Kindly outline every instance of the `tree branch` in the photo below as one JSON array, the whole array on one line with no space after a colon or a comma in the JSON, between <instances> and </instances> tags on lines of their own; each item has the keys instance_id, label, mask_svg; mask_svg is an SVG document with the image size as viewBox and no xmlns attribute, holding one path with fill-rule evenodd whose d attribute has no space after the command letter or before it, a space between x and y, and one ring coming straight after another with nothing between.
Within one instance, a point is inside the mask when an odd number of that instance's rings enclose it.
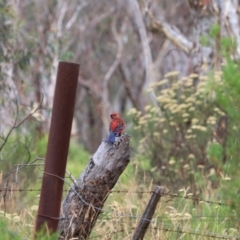
<instances>
[{"instance_id":1,"label":"tree branch","mask_svg":"<svg viewBox=\"0 0 240 240\"><path fill-rule=\"evenodd\" d=\"M11 127L6 136L6 137L3 138L4 140L1 146L0 147L0 152L1 152L3 148L6 144L13 130L17 128L21 125L32 116L39 110L42 105L43 99L43 97L40 103L36 109L23 119L19 122L17 122L19 113L19 106L17 100L16 101L16 115L13 126Z\"/></svg>"}]
</instances>

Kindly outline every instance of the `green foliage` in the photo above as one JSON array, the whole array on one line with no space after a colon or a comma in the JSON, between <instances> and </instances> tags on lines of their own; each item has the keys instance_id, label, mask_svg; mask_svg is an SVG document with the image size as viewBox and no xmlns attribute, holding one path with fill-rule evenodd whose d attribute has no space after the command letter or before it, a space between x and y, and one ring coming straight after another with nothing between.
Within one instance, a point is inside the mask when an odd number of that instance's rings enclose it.
<instances>
[{"instance_id":1,"label":"green foliage","mask_svg":"<svg viewBox=\"0 0 240 240\"><path fill-rule=\"evenodd\" d=\"M222 68L222 72L215 72L211 73L207 76L200 76L193 74L186 78L179 79L176 72L167 74L164 79L152 85L148 91L154 91L157 96L158 105L150 105L145 107L146 113L143 115L135 109L129 110L129 115L132 116L136 131L142 135L138 149L139 154L136 157L139 166L157 181L170 186L171 190L176 187L185 186L190 186L194 194L204 190L209 183L214 188L217 195L223 202L228 201L236 210L239 215L239 177L240 173L239 148L240 126L239 128L240 116L240 62L233 59L236 49L236 40L227 38L220 38L220 46L221 55L225 58ZM220 30L218 26L214 26L210 32L210 37L217 37ZM208 45L210 38L204 37L201 39Z\"/></svg>"},{"instance_id":2,"label":"green foliage","mask_svg":"<svg viewBox=\"0 0 240 240\"><path fill-rule=\"evenodd\" d=\"M62 53L62 55L60 57L61 61L69 61L73 59L74 59L74 53L69 51L70 52L66 52Z\"/></svg>"},{"instance_id":3,"label":"green foliage","mask_svg":"<svg viewBox=\"0 0 240 240\"><path fill-rule=\"evenodd\" d=\"M201 45L206 46L210 46L210 38L208 36L204 35L202 37L201 35L199 42L200 40Z\"/></svg>"},{"instance_id":4,"label":"green foliage","mask_svg":"<svg viewBox=\"0 0 240 240\"><path fill-rule=\"evenodd\" d=\"M224 118L226 114L216 105L216 94L208 79L212 78L215 86L221 85L222 73L216 73L212 76L199 76L194 74L179 80L177 71L166 75L164 79L152 85L149 91L155 91L158 106L150 105L145 107L146 114L143 115L135 109L130 110L129 113L133 117L135 125L134 129L142 134L138 149L140 154L137 158L143 169L148 170L149 176L153 177L156 181L160 181L177 189L181 186L187 184L193 184L196 172L200 171L199 167L204 166L208 168L213 164L212 158L217 159L217 164L221 165L222 159L217 158L221 155L214 150L210 151L211 157L208 154L209 145L214 143L218 136L213 134L218 127L219 119Z\"/></svg>"},{"instance_id":5,"label":"green foliage","mask_svg":"<svg viewBox=\"0 0 240 240\"><path fill-rule=\"evenodd\" d=\"M57 233L51 234L50 235L48 231L40 231L37 235L36 239L39 240L53 240L57 239L58 235Z\"/></svg>"},{"instance_id":6,"label":"green foliage","mask_svg":"<svg viewBox=\"0 0 240 240\"><path fill-rule=\"evenodd\" d=\"M17 231L17 225L15 220L13 219L10 220L3 216L1 216L0 219L0 232L1 240L14 240L29 239L31 238L29 234L28 236L26 233L26 228L24 232L24 230L19 228ZM57 233L49 235L48 231L40 231L37 235L37 240L53 240L57 239ZM20 218L19 216L15 216L16 218Z\"/></svg>"},{"instance_id":7,"label":"green foliage","mask_svg":"<svg viewBox=\"0 0 240 240\"><path fill-rule=\"evenodd\" d=\"M14 131L8 139L1 152L0 159L0 166L3 176L5 176L10 172L15 169L16 169L18 164L25 164L27 163L32 159L30 146L31 144L31 137L27 135L22 134L17 131ZM23 186L27 187L29 186L31 181L34 177L35 176L33 171L29 168L25 168L23 171L19 171L18 174L18 178L16 178L14 171L7 179L10 182L14 182L18 179L22 179L19 183L19 187L21 188ZM28 180L26 177L27 175L29 178Z\"/></svg>"},{"instance_id":8,"label":"green foliage","mask_svg":"<svg viewBox=\"0 0 240 240\"><path fill-rule=\"evenodd\" d=\"M234 56L237 49L237 43L236 39L233 39L228 37L220 36L220 32L221 30L219 25L217 24L216 24L211 27L211 28L208 35L204 35L200 36L200 40L199 41L203 46L207 46L209 47L213 41L214 40L217 45L219 53L222 57L227 58L232 54Z\"/></svg>"},{"instance_id":9,"label":"green foliage","mask_svg":"<svg viewBox=\"0 0 240 240\"><path fill-rule=\"evenodd\" d=\"M211 144L210 142L207 148L207 155L211 162L216 163L218 163L219 159L222 159L223 155L223 148L220 144L216 142L212 142Z\"/></svg>"},{"instance_id":10,"label":"green foliage","mask_svg":"<svg viewBox=\"0 0 240 240\"><path fill-rule=\"evenodd\" d=\"M79 176L79 174L83 171L89 160L90 156L90 155L80 144L75 141L71 141L70 143L68 156L67 165L67 169L75 178ZM32 148L33 149L32 154L33 156L45 158L47 148L48 138L47 136L44 136L36 142Z\"/></svg>"},{"instance_id":11,"label":"green foliage","mask_svg":"<svg viewBox=\"0 0 240 240\"><path fill-rule=\"evenodd\" d=\"M3 176L9 172L17 168L17 164L23 164L32 161L38 157L44 159L46 154L47 144L48 140L47 136L43 136L42 138L33 140L30 136L25 136L21 134L17 134L16 136L11 136L1 153L1 159L0 164ZM81 173L85 168L90 158L90 154L80 145L74 141L70 142L67 164L67 170L72 174L74 178L78 178ZM18 183L18 187L24 189L40 189L41 185L41 179L38 178L43 173L38 170L42 170L43 166L30 166L22 169L18 171L17 175ZM33 204L38 204L39 199L36 196L36 192L30 192L22 192L17 195L15 193L14 196L15 197L22 200L18 204L18 210L30 203ZM7 179L14 182L16 178L14 173ZM44 162L41 161L37 161L36 164ZM70 187L66 185L66 188Z\"/></svg>"},{"instance_id":12,"label":"green foliage","mask_svg":"<svg viewBox=\"0 0 240 240\"><path fill-rule=\"evenodd\" d=\"M223 67L223 84L220 86L215 88L216 90L216 100L220 108L224 109L228 117L227 132L226 154L227 158L222 170L223 172L223 177L221 183L221 198L230 198L232 205L238 209L240 208L238 195L239 187L239 177L240 171L239 150L238 141L239 143L240 131L239 125L240 119L240 107L239 103L240 99L240 66L239 62L234 62L229 56L226 62ZM227 46L223 46L228 49L228 44Z\"/></svg>"},{"instance_id":13,"label":"green foliage","mask_svg":"<svg viewBox=\"0 0 240 240\"><path fill-rule=\"evenodd\" d=\"M70 141L68 156L66 169L71 173L74 178L78 178L81 173L85 168L89 160L90 156L90 155L80 144L75 141ZM38 157L45 158L47 148L48 138L46 135L45 136L35 142L31 147L32 151L31 153L33 157ZM31 188L39 189L41 185L41 181L37 180L37 176L39 175L39 169L37 168L32 172L34 175L34 177L31 182ZM34 192L30 192L26 195L25 193L26 200L25 204L27 204L35 199L36 199L36 193ZM69 185L66 185L66 189L68 189ZM67 181L70 183L72 182Z\"/></svg>"},{"instance_id":14,"label":"green foliage","mask_svg":"<svg viewBox=\"0 0 240 240\"><path fill-rule=\"evenodd\" d=\"M117 184L118 188L118 189L122 186L127 186L130 182L134 181L135 177L135 164L131 161L128 165L127 167L121 175L119 179Z\"/></svg>"},{"instance_id":15,"label":"green foliage","mask_svg":"<svg viewBox=\"0 0 240 240\"><path fill-rule=\"evenodd\" d=\"M76 178L78 177L85 168L90 158L90 154L78 143L74 141L72 141L70 145L69 150L67 166L67 170Z\"/></svg>"},{"instance_id":16,"label":"green foliage","mask_svg":"<svg viewBox=\"0 0 240 240\"><path fill-rule=\"evenodd\" d=\"M11 5L8 4L8 1L5 0L0 2L0 41L2 45L0 49L0 62L8 63L9 62L14 62L16 69L24 69L28 66L31 53L31 47L32 40L28 39L26 35L20 30L22 22L21 22L19 17ZM25 43L28 44L29 48L24 47L19 43L24 39ZM0 73L2 73L2 69L0 69Z\"/></svg>"},{"instance_id":17,"label":"green foliage","mask_svg":"<svg viewBox=\"0 0 240 240\"><path fill-rule=\"evenodd\" d=\"M2 240L19 240L21 239L17 233L13 230L10 230L7 226L7 221L2 217L0 217L0 235Z\"/></svg>"},{"instance_id":18,"label":"green foliage","mask_svg":"<svg viewBox=\"0 0 240 240\"><path fill-rule=\"evenodd\" d=\"M216 24L212 26L209 32L209 33L212 38L217 37L217 36L220 32L220 26L217 24Z\"/></svg>"},{"instance_id":19,"label":"green foliage","mask_svg":"<svg viewBox=\"0 0 240 240\"><path fill-rule=\"evenodd\" d=\"M35 125L35 123L32 119L26 123L18 125L26 116L26 106L21 105L20 102L21 97L17 95L18 91L17 90L21 80L18 76L22 76L25 71L29 66L29 61L31 53L31 47L26 47L27 43L32 43L22 31L22 23L17 13L12 5L7 0L2 0L0 3L0 40L1 44L0 51L0 96L1 94L0 103L1 114L0 131L0 167L4 175L9 171L16 167L17 164L23 164L30 161L31 155L29 149L31 138L31 131ZM14 181L15 176L11 176L8 180L8 182ZM29 175L31 176L31 171L27 170ZM26 45L21 44L23 40ZM21 172L18 176L22 177ZM11 83L13 80L14 84Z\"/></svg>"},{"instance_id":20,"label":"green foliage","mask_svg":"<svg viewBox=\"0 0 240 240\"><path fill-rule=\"evenodd\" d=\"M234 55L237 49L237 43L235 39L231 39L228 37L223 37L220 39L221 49L221 55L226 58L228 58L230 54L233 54Z\"/></svg>"}]
</instances>

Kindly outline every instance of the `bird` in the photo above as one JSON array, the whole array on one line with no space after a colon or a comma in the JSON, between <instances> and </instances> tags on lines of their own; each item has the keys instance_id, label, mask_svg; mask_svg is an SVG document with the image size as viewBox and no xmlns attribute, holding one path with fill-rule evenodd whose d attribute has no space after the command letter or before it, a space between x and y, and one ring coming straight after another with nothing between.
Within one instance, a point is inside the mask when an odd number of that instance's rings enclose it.
<instances>
[{"instance_id":1,"label":"bird","mask_svg":"<svg viewBox=\"0 0 240 240\"><path fill-rule=\"evenodd\" d=\"M107 141L107 143L114 143L116 137L121 136L122 133L125 128L126 125L122 119L118 114L119 113L112 113L110 116L111 120L109 128L109 135Z\"/></svg>"}]
</instances>

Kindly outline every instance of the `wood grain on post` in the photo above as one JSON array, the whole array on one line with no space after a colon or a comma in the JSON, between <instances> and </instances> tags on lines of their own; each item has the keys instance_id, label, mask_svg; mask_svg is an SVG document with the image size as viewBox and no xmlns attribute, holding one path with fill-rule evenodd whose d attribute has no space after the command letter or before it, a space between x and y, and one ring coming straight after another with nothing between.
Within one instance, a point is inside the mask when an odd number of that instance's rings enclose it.
<instances>
[{"instance_id":1,"label":"wood grain on post","mask_svg":"<svg viewBox=\"0 0 240 240\"><path fill-rule=\"evenodd\" d=\"M91 232L106 200L109 194L109 191L113 188L121 174L129 163L130 152L129 148L130 136L124 133L121 137L117 138L114 144L108 144L103 141L94 155L93 155L84 171L81 175L71 187L62 205L61 218L62 219L59 223L60 239L70 239L74 238L79 239L87 239Z\"/></svg>"},{"instance_id":2,"label":"wood grain on post","mask_svg":"<svg viewBox=\"0 0 240 240\"><path fill-rule=\"evenodd\" d=\"M148 204L143 215L140 220L133 236L132 240L141 240L143 239L149 225L156 208L159 201L161 197L164 193L164 188L160 186L157 186L154 191Z\"/></svg>"}]
</instances>

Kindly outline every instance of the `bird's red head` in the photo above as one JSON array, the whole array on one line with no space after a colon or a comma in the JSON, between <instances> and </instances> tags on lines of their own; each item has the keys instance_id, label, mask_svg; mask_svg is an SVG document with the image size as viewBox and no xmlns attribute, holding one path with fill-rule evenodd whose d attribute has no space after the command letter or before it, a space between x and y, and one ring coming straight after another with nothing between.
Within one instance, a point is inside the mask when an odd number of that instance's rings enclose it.
<instances>
[{"instance_id":1,"label":"bird's red head","mask_svg":"<svg viewBox=\"0 0 240 240\"><path fill-rule=\"evenodd\" d=\"M119 117L118 113L112 113L110 116L111 119L115 119L113 118Z\"/></svg>"}]
</instances>

